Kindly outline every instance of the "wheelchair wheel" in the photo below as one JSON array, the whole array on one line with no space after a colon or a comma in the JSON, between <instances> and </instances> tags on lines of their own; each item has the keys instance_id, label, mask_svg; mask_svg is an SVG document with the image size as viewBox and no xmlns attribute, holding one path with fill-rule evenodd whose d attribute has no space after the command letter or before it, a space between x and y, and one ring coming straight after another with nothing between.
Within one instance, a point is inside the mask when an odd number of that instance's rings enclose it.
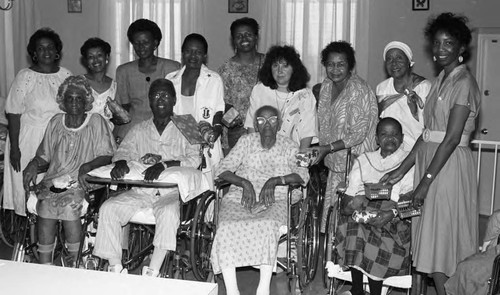
<instances>
[{"instance_id":1,"label":"wheelchair wheel","mask_svg":"<svg viewBox=\"0 0 500 295\"><path fill-rule=\"evenodd\" d=\"M21 228L20 229L20 224L25 217L15 214L14 210L10 210L1 208L0 211L0 227L1 229L0 236L2 240L7 246L12 248L14 245L16 236Z\"/></svg>"},{"instance_id":2,"label":"wheelchair wheel","mask_svg":"<svg viewBox=\"0 0 500 295\"><path fill-rule=\"evenodd\" d=\"M128 249L123 256L123 260L122 264L130 271L137 269L142 263L146 257L149 253L153 246L154 231L145 225L134 224L130 224L130 228L128 244Z\"/></svg>"},{"instance_id":3,"label":"wheelchair wheel","mask_svg":"<svg viewBox=\"0 0 500 295\"><path fill-rule=\"evenodd\" d=\"M297 250L297 273L299 278L299 282L302 289L306 287L315 277L319 254L319 228L317 212L314 199L307 198L303 201L299 225L298 234L298 238L296 246Z\"/></svg>"},{"instance_id":4,"label":"wheelchair wheel","mask_svg":"<svg viewBox=\"0 0 500 295\"><path fill-rule=\"evenodd\" d=\"M15 231L12 237L13 241L13 250L11 258L12 261L34 263L38 263L39 258L37 249L36 230L35 221L30 221L28 217L19 216L14 214L16 219L14 224L15 226ZM36 218L33 215L32 218Z\"/></svg>"},{"instance_id":5,"label":"wheelchair wheel","mask_svg":"<svg viewBox=\"0 0 500 295\"><path fill-rule=\"evenodd\" d=\"M328 272L326 269L326 264L328 261L332 261L332 255L334 239L333 236L333 230L334 220L332 220L334 217L333 211L336 206L336 204L328 209L327 216L325 237L323 243L323 284L326 289L328 289L331 281L328 276Z\"/></svg>"},{"instance_id":6,"label":"wheelchair wheel","mask_svg":"<svg viewBox=\"0 0 500 295\"><path fill-rule=\"evenodd\" d=\"M213 194L207 194L201 198L196 209L196 211L192 221L190 237L190 251L191 265L193 272L193 274L198 281L206 281L210 279L212 271L210 259L210 256L212 244L215 233L215 226L213 219L207 222L205 219L206 214L211 204L215 204L215 195Z\"/></svg>"},{"instance_id":7,"label":"wheelchair wheel","mask_svg":"<svg viewBox=\"0 0 500 295\"><path fill-rule=\"evenodd\" d=\"M325 183L322 179L322 173L324 173L324 166L321 164L310 166L309 171L310 178L307 187L307 196L312 199L318 208L322 208L324 200L324 196L326 188L326 180Z\"/></svg>"}]
</instances>

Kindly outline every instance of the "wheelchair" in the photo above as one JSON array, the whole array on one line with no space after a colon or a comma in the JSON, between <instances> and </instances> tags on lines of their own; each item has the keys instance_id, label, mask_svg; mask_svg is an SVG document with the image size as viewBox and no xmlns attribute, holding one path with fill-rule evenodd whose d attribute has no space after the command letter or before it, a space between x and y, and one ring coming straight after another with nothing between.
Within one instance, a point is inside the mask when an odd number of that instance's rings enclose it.
<instances>
[{"instance_id":1,"label":"wheelchair","mask_svg":"<svg viewBox=\"0 0 500 295\"><path fill-rule=\"evenodd\" d=\"M82 231L80 241L80 245L76 261L72 261L68 250L65 245L64 229L61 221L59 220L56 225L55 247L53 253L53 263L65 267L71 267L91 269L96 269L96 265L91 254L93 245L90 239L95 236L95 229L93 232L94 224L91 223L95 220L95 209L97 200L94 196L100 194L97 189L91 196L87 196L83 203L82 216L81 215L82 227ZM27 205L26 217L18 216L14 217L15 223L15 233L13 239L13 250L11 260L21 262L38 263L37 236L37 226L36 222L37 216L35 207L36 205L36 196L33 194L28 198Z\"/></svg>"},{"instance_id":2,"label":"wheelchair","mask_svg":"<svg viewBox=\"0 0 500 295\"><path fill-rule=\"evenodd\" d=\"M341 214L341 209L342 199L347 188L348 175L352 167L352 156L349 148L347 155L346 162L346 166L344 178L344 182L340 183L337 189L338 200L328 209L325 240L323 246L325 250L323 279L324 287L328 289L328 294L333 295L337 293L345 281L352 281L351 275L350 271L345 271L338 263L339 261L338 252L336 248L337 231ZM410 275L394 276L387 278L383 281L382 294L387 294L389 288L393 288L406 289L407 294L409 295L412 286L411 263L408 271ZM368 280L366 276L364 276L363 283L366 287Z\"/></svg>"},{"instance_id":3,"label":"wheelchair","mask_svg":"<svg viewBox=\"0 0 500 295\"><path fill-rule=\"evenodd\" d=\"M318 207L319 197L316 193L318 188L309 190L309 185L307 195L305 189L299 184L292 184L288 186L287 199L287 221L286 226L281 226L279 231L281 235L277 245L285 245L286 249L286 257L277 259L277 266L286 272L288 280L288 287L291 294L301 294L306 287L310 284L315 277L319 254L319 226L320 219L318 215ZM216 203L220 203L223 199L224 189L228 187L229 183L220 179L216 180L217 196ZM301 196L298 201L293 197L293 193L296 189L301 191ZM217 224L218 214L218 209L214 215L214 224ZM315 180L310 185L315 185L318 175L314 174Z\"/></svg>"},{"instance_id":4,"label":"wheelchair","mask_svg":"<svg viewBox=\"0 0 500 295\"><path fill-rule=\"evenodd\" d=\"M159 276L165 278L185 279L187 272L191 271L195 279L199 281L211 281L213 278L210 261L210 252L215 230L215 224L211 210L217 210L216 194L212 191L208 190L186 202L180 201L180 224L177 230L177 247L175 251L169 251L160 269ZM123 247L122 266L130 271L136 270L153 251L153 240L155 232L155 219L151 208L137 211L131 219L125 228L127 238ZM103 260L98 260L98 270L106 270L106 262ZM113 195L109 189L111 182L106 184L106 200ZM98 209L93 212L93 219L88 220L96 220L98 216ZM125 189L129 189L129 185L125 185ZM89 247L90 253L93 248ZM82 255L87 254L82 251ZM123 189L116 192L120 193Z\"/></svg>"}]
</instances>

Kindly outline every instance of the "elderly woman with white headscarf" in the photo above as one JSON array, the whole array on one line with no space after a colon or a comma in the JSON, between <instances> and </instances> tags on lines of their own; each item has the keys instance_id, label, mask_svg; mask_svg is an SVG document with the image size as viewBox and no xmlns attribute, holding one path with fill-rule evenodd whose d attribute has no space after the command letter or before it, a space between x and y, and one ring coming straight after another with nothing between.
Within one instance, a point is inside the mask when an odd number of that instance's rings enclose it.
<instances>
[{"instance_id":1,"label":"elderly woman with white headscarf","mask_svg":"<svg viewBox=\"0 0 500 295\"><path fill-rule=\"evenodd\" d=\"M390 77L379 84L376 89L376 93L378 101L380 118L393 117L402 124L404 137L403 147L406 151L410 151L424 128L423 117L423 109L427 95L429 92L431 84L428 80L412 72L413 63L413 54L411 49L407 44L397 41L392 41L386 45L383 52L383 56L387 73Z\"/></svg>"}]
</instances>

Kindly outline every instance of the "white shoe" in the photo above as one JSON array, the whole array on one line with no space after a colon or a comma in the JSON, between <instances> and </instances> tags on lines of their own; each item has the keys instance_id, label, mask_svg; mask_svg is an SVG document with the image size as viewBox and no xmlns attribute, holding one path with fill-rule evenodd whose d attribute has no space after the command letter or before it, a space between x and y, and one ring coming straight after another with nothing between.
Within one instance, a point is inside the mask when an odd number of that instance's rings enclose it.
<instances>
[{"instance_id":1,"label":"white shoe","mask_svg":"<svg viewBox=\"0 0 500 295\"><path fill-rule=\"evenodd\" d=\"M124 274L128 274L128 270L121 265L122 264L116 264L118 265L109 266L108 268L108 272Z\"/></svg>"},{"instance_id":2,"label":"white shoe","mask_svg":"<svg viewBox=\"0 0 500 295\"><path fill-rule=\"evenodd\" d=\"M147 266L143 266L142 272L142 276L158 277L159 275L159 271L157 270L155 270Z\"/></svg>"}]
</instances>

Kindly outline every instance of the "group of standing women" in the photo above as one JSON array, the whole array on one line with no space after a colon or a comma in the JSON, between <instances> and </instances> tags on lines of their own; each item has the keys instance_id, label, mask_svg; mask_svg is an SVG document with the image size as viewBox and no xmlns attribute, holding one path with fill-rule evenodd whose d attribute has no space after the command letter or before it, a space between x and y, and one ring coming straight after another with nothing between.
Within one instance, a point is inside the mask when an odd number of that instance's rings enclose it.
<instances>
[{"instance_id":1,"label":"group of standing women","mask_svg":"<svg viewBox=\"0 0 500 295\"><path fill-rule=\"evenodd\" d=\"M182 67L178 62L156 56L155 52L162 38L161 31L154 22L141 18L130 25L127 34L138 59L117 67L116 82L106 75L111 49L108 43L98 38L91 38L82 45L81 52L87 72L85 76L94 97L92 112L101 114L117 137L123 138L131 126L151 116L147 95L150 83L161 77L173 81L177 95L176 114L192 114L196 121L205 120L212 125L216 140L210 151L206 150L208 172L234 146L240 137L253 129L255 110L266 104L277 109L283 123L278 134L291 138L303 152L317 142L318 162L323 160L329 170L325 208L335 201L335 190L345 175L347 148L355 155L376 150L375 135L378 117L395 117L402 124L405 137L404 147L411 153L400 167L383 177L381 181L395 184L415 165L415 188L413 202L415 206L422 206L422 216L413 220L413 263L418 271L432 274L439 294L444 294L444 284L459 262L476 251L477 213L476 183L473 173L473 161L468 144L479 109L479 92L476 82L463 63L467 57L471 34L465 18L445 12L429 22L425 33L431 44L434 61L443 69L433 84L412 72L413 56L411 49L404 43L395 41L388 44L382 53L389 78L380 83L375 94L364 80L355 74L356 59L352 45L343 41L332 42L323 49L320 59L327 73L316 98L307 86L310 77L296 50L290 46L272 46L265 56L257 51L259 24L251 18L242 18L233 22L230 29L235 54L215 72L207 68L208 42L199 34L188 34L182 45ZM19 214L25 215L25 194L22 184L22 171L35 154L50 118L60 111L55 99L59 86L71 73L59 65L63 45L58 35L50 29L39 29L30 39L27 49L32 61L32 66L19 72L11 88L6 104L9 132L6 148L4 183L4 208L13 209ZM107 105L107 100L116 100L132 117L131 123L117 126ZM233 107L238 115L235 120L223 127L223 114Z\"/></svg>"}]
</instances>

